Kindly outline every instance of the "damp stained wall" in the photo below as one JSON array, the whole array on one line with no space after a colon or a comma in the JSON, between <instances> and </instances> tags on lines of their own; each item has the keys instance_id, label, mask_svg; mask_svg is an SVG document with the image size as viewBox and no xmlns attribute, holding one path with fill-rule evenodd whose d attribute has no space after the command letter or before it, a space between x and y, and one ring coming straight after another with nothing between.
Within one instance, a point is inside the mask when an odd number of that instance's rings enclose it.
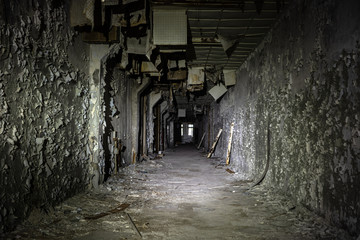
<instances>
[{"instance_id":1,"label":"damp stained wall","mask_svg":"<svg viewBox=\"0 0 360 240\"><path fill-rule=\"evenodd\" d=\"M0 232L8 231L25 218L34 207L45 210L84 189L89 181L88 170L89 152L87 151L88 135L89 79L88 75L89 47L81 41L80 35L68 27L69 2L43 1L31 0L33 1L12 1L2 2L6 13L0 17L0 160Z\"/></svg>"},{"instance_id":2,"label":"damp stained wall","mask_svg":"<svg viewBox=\"0 0 360 240\"><path fill-rule=\"evenodd\" d=\"M270 162L269 170L262 184L286 195L297 203L302 204L323 216L331 222L346 229L356 237L360 232L360 55L360 1L315 1L295 0L272 29L258 48L237 71L237 82L219 103L212 103L212 113L221 118L214 118L210 128L215 132L222 127L224 131L214 155L225 159L231 121L235 123L231 157L231 167L244 179L256 180L264 170L268 157Z\"/></svg>"},{"instance_id":3,"label":"damp stained wall","mask_svg":"<svg viewBox=\"0 0 360 240\"><path fill-rule=\"evenodd\" d=\"M101 175L108 175L113 173L115 162L113 132L115 131L122 144L121 161L121 165L125 166L137 161L139 151L138 147L139 137L139 127L140 121L139 117L140 107L140 95L150 84L150 78L145 78L140 80L129 77L123 69L119 65L116 57L111 57L111 53L109 56L103 59L104 65L104 76L101 80L101 102L103 110L101 116L102 127L100 131L102 146L101 160L99 162L100 171ZM119 44L119 52L125 51Z\"/></svg>"}]
</instances>

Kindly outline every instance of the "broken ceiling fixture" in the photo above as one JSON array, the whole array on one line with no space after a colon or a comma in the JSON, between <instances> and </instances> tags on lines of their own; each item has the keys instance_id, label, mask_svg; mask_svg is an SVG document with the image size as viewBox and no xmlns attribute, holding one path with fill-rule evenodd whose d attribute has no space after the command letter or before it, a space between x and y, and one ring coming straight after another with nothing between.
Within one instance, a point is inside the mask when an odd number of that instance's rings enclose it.
<instances>
[{"instance_id":1,"label":"broken ceiling fixture","mask_svg":"<svg viewBox=\"0 0 360 240\"><path fill-rule=\"evenodd\" d=\"M117 0L101 0L101 1L104 6L115 6L119 4L119 1Z\"/></svg>"},{"instance_id":2,"label":"broken ceiling fixture","mask_svg":"<svg viewBox=\"0 0 360 240\"><path fill-rule=\"evenodd\" d=\"M155 66L152 62L144 62L144 60L141 64L141 72L144 73L159 73L158 69Z\"/></svg>"},{"instance_id":3,"label":"broken ceiling fixture","mask_svg":"<svg viewBox=\"0 0 360 240\"><path fill-rule=\"evenodd\" d=\"M182 70L169 71L167 74L167 80L185 80L187 76L187 70L185 69L180 69Z\"/></svg>"},{"instance_id":4,"label":"broken ceiling fixture","mask_svg":"<svg viewBox=\"0 0 360 240\"><path fill-rule=\"evenodd\" d=\"M186 68L186 60L179 60L178 62L178 66L181 70L181 68Z\"/></svg>"},{"instance_id":5,"label":"broken ceiling fixture","mask_svg":"<svg viewBox=\"0 0 360 240\"><path fill-rule=\"evenodd\" d=\"M221 97L227 92L227 88L222 84L220 83L219 85L215 85L212 89L209 90L209 93L214 99L216 101Z\"/></svg>"},{"instance_id":6,"label":"broken ceiling fixture","mask_svg":"<svg viewBox=\"0 0 360 240\"><path fill-rule=\"evenodd\" d=\"M168 60L168 69L173 69L177 68L177 61L175 60Z\"/></svg>"},{"instance_id":7,"label":"broken ceiling fixture","mask_svg":"<svg viewBox=\"0 0 360 240\"><path fill-rule=\"evenodd\" d=\"M127 66L129 62L128 61L128 55L126 51L122 51L121 61L119 65L120 68L122 69L126 69Z\"/></svg>"},{"instance_id":8,"label":"broken ceiling fixture","mask_svg":"<svg viewBox=\"0 0 360 240\"><path fill-rule=\"evenodd\" d=\"M194 108L194 112L197 113L202 113L203 111L203 107L201 106L195 105Z\"/></svg>"},{"instance_id":9,"label":"broken ceiling fixture","mask_svg":"<svg viewBox=\"0 0 360 240\"><path fill-rule=\"evenodd\" d=\"M236 84L236 71L234 70L223 70L223 73L226 87L227 86L232 86Z\"/></svg>"},{"instance_id":10,"label":"broken ceiling fixture","mask_svg":"<svg viewBox=\"0 0 360 240\"><path fill-rule=\"evenodd\" d=\"M145 55L147 51L146 46L148 36L144 36L146 37L137 38L133 37L134 38L128 38L126 39L127 51L129 53L137 54L141 55Z\"/></svg>"},{"instance_id":11,"label":"broken ceiling fixture","mask_svg":"<svg viewBox=\"0 0 360 240\"><path fill-rule=\"evenodd\" d=\"M187 90L191 92L203 90L204 86L205 75L203 67L192 67L194 68L189 68L188 73L187 86Z\"/></svg>"},{"instance_id":12,"label":"broken ceiling fixture","mask_svg":"<svg viewBox=\"0 0 360 240\"><path fill-rule=\"evenodd\" d=\"M178 109L178 117L186 117L186 109Z\"/></svg>"},{"instance_id":13,"label":"broken ceiling fixture","mask_svg":"<svg viewBox=\"0 0 360 240\"><path fill-rule=\"evenodd\" d=\"M171 9L153 9L153 43L156 45L187 45L187 16L185 10Z\"/></svg>"},{"instance_id":14,"label":"broken ceiling fixture","mask_svg":"<svg viewBox=\"0 0 360 240\"><path fill-rule=\"evenodd\" d=\"M221 70L219 70L215 68L206 68L205 70L204 68L206 79L208 82L209 80L215 84L217 83L220 78L221 80Z\"/></svg>"},{"instance_id":15,"label":"broken ceiling fixture","mask_svg":"<svg viewBox=\"0 0 360 240\"><path fill-rule=\"evenodd\" d=\"M94 28L94 16L95 0L86 0L84 6L83 13L88 21L90 21L92 29ZM72 1L72 7L80 6L77 4L75 4L75 1ZM74 14L77 12L76 9L71 9Z\"/></svg>"},{"instance_id":16,"label":"broken ceiling fixture","mask_svg":"<svg viewBox=\"0 0 360 240\"><path fill-rule=\"evenodd\" d=\"M130 27L135 27L147 23L146 20L146 12L145 8L137 11L135 11L129 14L128 20L125 18L125 14L113 14L112 17L112 25L115 26L123 27L127 27L128 22L129 22Z\"/></svg>"},{"instance_id":17,"label":"broken ceiling fixture","mask_svg":"<svg viewBox=\"0 0 360 240\"><path fill-rule=\"evenodd\" d=\"M230 57L233 52L234 52L239 42L239 38L238 37L234 38L226 37L219 34L217 34L217 38L218 38L227 56Z\"/></svg>"}]
</instances>

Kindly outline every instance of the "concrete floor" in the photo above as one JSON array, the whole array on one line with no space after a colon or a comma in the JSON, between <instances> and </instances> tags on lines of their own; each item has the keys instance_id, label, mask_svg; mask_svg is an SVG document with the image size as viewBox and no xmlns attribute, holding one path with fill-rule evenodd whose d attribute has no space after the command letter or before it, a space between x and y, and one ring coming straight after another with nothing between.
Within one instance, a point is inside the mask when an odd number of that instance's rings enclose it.
<instances>
[{"instance_id":1,"label":"concrete floor","mask_svg":"<svg viewBox=\"0 0 360 240\"><path fill-rule=\"evenodd\" d=\"M15 231L9 235L8 239L74 239L78 240L93 239L181 239L349 239L346 233L328 225L320 218L300 206L295 205L283 198L267 191L263 186L258 186L248 192L247 188L251 183L237 180L237 175L226 172L227 167L220 164L220 160L215 158L207 159L204 154L196 150L193 146L184 145L165 152L165 156L161 159L151 160L122 169L120 173L96 190L92 190L69 199L48 213L34 211L28 220ZM130 205L122 211L122 207L126 207L125 203ZM90 216L98 219L85 219Z\"/></svg>"}]
</instances>

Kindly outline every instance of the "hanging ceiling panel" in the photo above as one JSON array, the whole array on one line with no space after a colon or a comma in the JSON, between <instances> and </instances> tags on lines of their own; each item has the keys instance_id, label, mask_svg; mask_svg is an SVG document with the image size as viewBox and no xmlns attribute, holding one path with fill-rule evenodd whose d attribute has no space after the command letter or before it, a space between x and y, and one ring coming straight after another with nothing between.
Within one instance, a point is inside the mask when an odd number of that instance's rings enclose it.
<instances>
[{"instance_id":1,"label":"hanging ceiling panel","mask_svg":"<svg viewBox=\"0 0 360 240\"><path fill-rule=\"evenodd\" d=\"M155 45L187 45L187 16L185 10L161 9L153 9L153 41Z\"/></svg>"},{"instance_id":2,"label":"hanging ceiling panel","mask_svg":"<svg viewBox=\"0 0 360 240\"><path fill-rule=\"evenodd\" d=\"M283 0L264 0L261 5L256 5L254 1L228 0L224 1L216 0L206 0L202 1L186 0L152 0L154 6L180 7L186 10L189 27L189 31L192 41L188 43L194 51L191 53L192 61L188 61L188 66L202 66L208 68L214 67L228 69L236 69L245 61L248 56L258 45L262 40L273 24L281 11L288 3ZM219 35L231 39L236 39L234 49L230 56L226 55L222 46L217 36Z\"/></svg>"}]
</instances>

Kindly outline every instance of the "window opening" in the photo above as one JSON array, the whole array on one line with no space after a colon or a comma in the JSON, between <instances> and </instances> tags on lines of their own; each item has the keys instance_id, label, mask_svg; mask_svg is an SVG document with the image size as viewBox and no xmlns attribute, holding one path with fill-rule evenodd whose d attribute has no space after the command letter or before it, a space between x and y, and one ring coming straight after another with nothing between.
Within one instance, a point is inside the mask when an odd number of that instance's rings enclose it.
<instances>
[{"instance_id":1,"label":"window opening","mask_svg":"<svg viewBox=\"0 0 360 240\"><path fill-rule=\"evenodd\" d=\"M193 124L188 124L188 134L189 136L193 136Z\"/></svg>"}]
</instances>

